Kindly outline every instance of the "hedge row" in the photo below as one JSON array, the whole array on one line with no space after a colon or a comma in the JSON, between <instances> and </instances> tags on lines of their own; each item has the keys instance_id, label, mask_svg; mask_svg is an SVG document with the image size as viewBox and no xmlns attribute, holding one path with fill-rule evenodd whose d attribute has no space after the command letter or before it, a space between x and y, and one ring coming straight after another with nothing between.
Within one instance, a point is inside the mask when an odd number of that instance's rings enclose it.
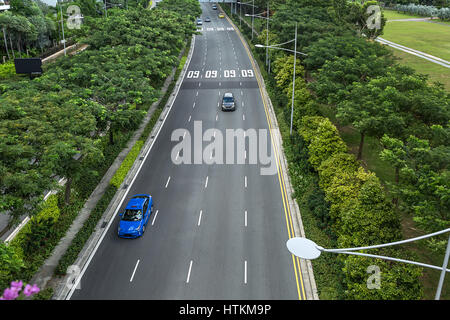
<instances>
[{"instance_id":1,"label":"hedge row","mask_svg":"<svg viewBox=\"0 0 450 320\"><path fill-rule=\"evenodd\" d=\"M114 186L118 189L125 178L128 172L132 166L135 160L139 154L142 147L144 143L140 140L138 140L129 152L120 166L112 178L110 182L110 184Z\"/></svg>"},{"instance_id":2,"label":"hedge row","mask_svg":"<svg viewBox=\"0 0 450 320\"><path fill-rule=\"evenodd\" d=\"M325 199L330 205L330 214L328 222L337 236L338 246L342 248L368 246L402 240L399 218L390 202L386 197L382 184L375 174L362 168L353 155L347 153L346 145L340 137L337 129L328 118L317 116L303 116L298 124L299 132L307 144L310 163L319 174L319 184L325 195ZM350 299L421 299L423 294L419 279L423 269L415 266L388 262L378 259L374 259L357 256L339 256L344 265L346 292L346 297ZM378 290L370 289L366 282L368 278L368 268L372 265L376 266L381 272L381 285ZM406 254L399 249L370 250L371 253L397 257L408 258Z\"/></svg>"}]
</instances>

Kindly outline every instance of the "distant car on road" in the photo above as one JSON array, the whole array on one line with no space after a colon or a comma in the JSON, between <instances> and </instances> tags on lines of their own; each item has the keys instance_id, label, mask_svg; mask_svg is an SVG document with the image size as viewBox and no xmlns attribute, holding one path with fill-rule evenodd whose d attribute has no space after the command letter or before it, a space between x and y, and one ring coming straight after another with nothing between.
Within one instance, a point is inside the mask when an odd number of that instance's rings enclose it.
<instances>
[{"instance_id":1,"label":"distant car on road","mask_svg":"<svg viewBox=\"0 0 450 320\"><path fill-rule=\"evenodd\" d=\"M130 199L125 209L125 211L119 214L120 218L118 229L118 236L124 238L136 238L142 236L145 231L146 226L148 222L149 218L153 211L153 200L151 196L147 194L137 194Z\"/></svg>"},{"instance_id":2,"label":"distant car on road","mask_svg":"<svg viewBox=\"0 0 450 320\"><path fill-rule=\"evenodd\" d=\"M211 22L211 21L210 17L206 17L205 20L205 22Z\"/></svg>"},{"instance_id":3,"label":"distant car on road","mask_svg":"<svg viewBox=\"0 0 450 320\"><path fill-rule=\"evenodd\" d=\"M235 98L231 92L225 92L222 99L222 111L230 110L232 111L236 110Z\"/></svg>"},{"instance_id":4,"label":"distant car on road","mask_svg":"<svg viewBox=\"0 0 450 320\"><path fill-rule=\"evenodd\" d=\"M217 10L217 5L215 4L213 4L212 7L213 10Z\"/></svg>"},{"instance_id":5,"label":"distant car on road","mask_svg":"<svg viewBox=\"0 0 450 320\"><path fill-rule=\"evenodd\" d=\"M203 23L201 18L197 18L197 22L196 20L197 24L198 25L202 25L202 23Z\"/></svg>"},{"instance_id":6,"label":"distant car on road","mask_svg":"<svg viewBox=\"0 0 450 320\"><path fill-rule=\"evenodd\" d=\"M222 11L219 15L219 18L224 18L224 14Z\"/></svg>"}]
</instances>

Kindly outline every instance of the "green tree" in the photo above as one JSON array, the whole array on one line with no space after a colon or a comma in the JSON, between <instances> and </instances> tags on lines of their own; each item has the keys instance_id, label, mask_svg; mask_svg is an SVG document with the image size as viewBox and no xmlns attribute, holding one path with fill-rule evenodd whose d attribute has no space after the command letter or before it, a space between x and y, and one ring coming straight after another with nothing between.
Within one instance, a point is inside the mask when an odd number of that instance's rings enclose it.
<instances>
[{"instance_id":1,"label":"green tree","mask_svg":"<svg viewBox=\"0 0 450 320\"><path fill-rule=\"evenodd\" d=\"M18 280L20 277L20 270L24 267L24 263L16 253L13 248L9 246L3 242L0 242L0 291L4 292L3 289L9 287L11 281Z\"/></svg>"}]
</instances>

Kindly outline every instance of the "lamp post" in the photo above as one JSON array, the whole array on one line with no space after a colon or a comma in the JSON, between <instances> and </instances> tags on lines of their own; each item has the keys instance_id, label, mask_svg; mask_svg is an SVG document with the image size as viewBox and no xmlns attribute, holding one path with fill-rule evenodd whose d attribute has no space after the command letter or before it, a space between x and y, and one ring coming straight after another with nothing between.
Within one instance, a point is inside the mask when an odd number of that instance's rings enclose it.
<instances>
[{"instance_id":1,"label":"lamp post","mask_svg":"<svg viewBox=\"0 0 450 320\"><path fill-rule=\"evenodd\" d=\"M268 67L268 73L270 73L270 68L268 54L268 49L269 43L268 45L269 35L269 20L271 20L269 17L269 0L267 3L267 16L265 17L262 16L262 13L254 15L251 15L247 14L244 16L250 16L263 19L266 19L266 64Z\"/></svg>"},{"instance_id":2,"label":"lamp post","mask_svg":"<svg viewBox=\"0 0 450 320\"><path fill-rule=\"evenodd\" d=\"M239 4L240 12L240 23L239 27L241 28L242 14L242 9L241 11L242 5L248 5L253 7L254 9L254 5L251 5L250 2L253 2L254 4L254 0L250 1L245 3L239 2L240 6ZM252 38L253 36L253 24L252 26Z\"/></svg>"},{"instance_id":3,"label":"lamp post","mask_svg":"<svg viewBox=\"0 0 450 320\"><path fill-rule=\"evenodd\" d=\"M305 259L310 260L318 258L322 252L341 253L345 254L363 256L383 259L386 260L401 262L439 270L441 271L439 282L435 296L435 300L439 300L441 293L446 273L446 272L450 272L450 269L447 269L450 253L450 235L449 237L442 267L422 263L409 260L395 258L391 257L355 252L355 251L379 248L402 244L419 240L450 232L450 228L418 237L385 244L364 247L337 249L326 249L318 245L309 239L300 237L295 237L288 240L286 244L289 251L296 256Z\"/></svg>"},{"instance_id":4,"label":"lamp post","mask_svg":"<svg viewBox=\"0 0 450 320\"><path fill-rule=\"evenodd\" d=\"M66 57L66 43L64 33L64 21L62 9L62 3L60 3L60 8L61 20L62 32L64 49L64 54ZM59 0L58 3L60 2Z\"/></svg>"},{"instance_id":5,"label":"lamp post","mask_svg":"<svg viewBox=\"0 0 450 320\"><path fill-rule=\"evenodd\" d=\"M254 27L254 0L251 1L253 1L252 4L252 35L251 39L253 42Z\"/></svg>"},{"instance_id":6,"label":"lamp post","mask_svg":"<svg viewBox=\"0 0 450 320\"><path fill-rule=\"evenodd\" d=\"M295 86L296 64L296 56L297 54L301 54L306 56L307 54L297 51L297 21L295 24L295 38L292 40L280 44L268 46L264 46L256 43L255 47L265 48L264 47L275 49L278 49L294 53L294 57L293 88L292 96L291 109L291 116L290 131L290 135L292 135L293 121L294 100L295 90ZM284 48L279 47L279 46L293 42L294 40L294 50L292 50Z\"/></svg>"}]
</instances>

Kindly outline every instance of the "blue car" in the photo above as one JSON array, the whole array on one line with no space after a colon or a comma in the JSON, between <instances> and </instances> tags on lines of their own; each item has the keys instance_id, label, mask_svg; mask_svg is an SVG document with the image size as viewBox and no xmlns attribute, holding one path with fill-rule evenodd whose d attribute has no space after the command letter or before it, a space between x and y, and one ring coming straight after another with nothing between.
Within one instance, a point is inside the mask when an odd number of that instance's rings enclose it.
<instances>
[{"instance_id":1,"label":"blue car","mask_svg":"<svg viewBox=\"0 0 450 320\"><path fill-rule=\"evenodd\" d=\"M142 236L145 231L146 226L153 211L153 200L151 196L147 194L139 194L132 197L129 201L125 209L125 211L119 214L120 218L118 229L118 236L124 238L136 238Z\"/></svg>"}]
</instances>

